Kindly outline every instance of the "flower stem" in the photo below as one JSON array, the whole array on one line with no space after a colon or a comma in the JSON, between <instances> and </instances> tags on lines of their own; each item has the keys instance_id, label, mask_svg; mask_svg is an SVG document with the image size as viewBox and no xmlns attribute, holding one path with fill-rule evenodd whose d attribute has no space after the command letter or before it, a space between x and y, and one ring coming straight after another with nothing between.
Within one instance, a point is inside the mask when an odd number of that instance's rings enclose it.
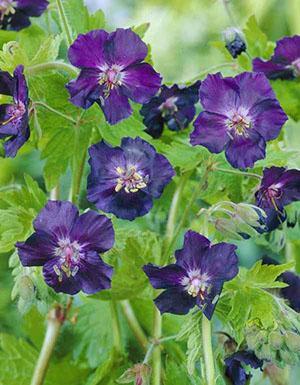
<instances>
[{"instance_id":1,"label":"flower stem","mask_svg":"<svg viewBox=\"0 0 300 385\"><path fill-rule=\"evenodd\" d=\"M215 376L214 359L213 354L211 336L212 338L211 325L211 321L209 321L203 314L202 321L202 338L203 350L205 366L205 371L206 375L207 385L215 385Z\"/></svg>"},{"instance_id":2,"label":"flower stem","mask_svg":"<svg viewBox=\"0 0 300 385\"><path fill-rule=\"evenodd\" d=\"M117 352L120 353L122 352L122 347L121 336L119 319L118 314L117 306L115 301L113 300L111 300L111 311L112 323L112 327L114 343L114 347Z\"/></svg>"},{"instance_id":3,"label":"flower stem","mask_svg":"<svg viewBox=\"0 0 300 385\"><path fill-rule=\"evenodd\" d=\"M68 22L63 5L62 1L60 0L56 0L57 7L59 15L61 22L62 29L64 32L67 44L70 46L72 44L73 38L72 40L71 30L69 26Z\"/></svg>"},{"instance_id":4,"label":"flower stem","mask_svg":"<svg viewBox=\"0 0 300 385\"><path fill-rule=\"evenodd\" d=\"M219 64L206 69L201 72L197 75L185 82L186 83L192 83L200 79L211 72L214 71L224 68L229 67L234 68L237 66L236 63L232 62L225 62L220 64Z\"/></svg>"},{"instance_id":5,"label":"flower stem","mask_svg":"<svg viewBox=\"0 0 300 385\"><path fill-rule=\"evenodd\" d=\"M235 174L237 175L251 177L256 178L260 180L262 179L262 175L261 177L259 174L248 172L245 171L245 172L238 170L225 169L216 167L212 170L214 171L226 173Z\"/></svg>"},{"instance_id":6,"label":"flower stem","mask_svg":"<svg viewBox=\"0 0 300 385\"><path fill-rule=\"evenodd\" d=\"M56 114L65 119L68 120L74 124L78 123L77 122L76 120L69 116L51 107L47 104L43 102L39 101L37 101L32 104L35 106L40 106L50 111L55 114Z\"/></svg>"},{"instance_id":7,"label":"flower stem","mask_svg":"<svg viewBox=\"0 0 300 385\"><path fill-rule=\"evenodd\" d=\"M28 67L25 70L27 75L35 75L41 73L42 73L47 70L60 70L66 72L70 75L72 76L76 76L78 75L78 71L76 68L69 64L63 62L55 61L54 62L50 62L38 64Z\"/></svg>"},{"instance_id":8,"label":"flower stem","mask_svg":"<svg viewBox=\"0 0 300 385\"><path fill-rule=\"evenodd\" d=\"M50 310L48 317L46 334L44 340L36 366L34 372L31 383L31 385L42 385L44 381L52 353L56 344L57 339L62 325L64 321L63 311L61 307L57 307Z\"/></svg>"},{"instance_id":9,"label":"flower stem","mask_svg":"<svg viewBox=\"0 0 300 385\"><path fill-rule=\"evenodd\" d=\"M160 385L161 383L161 347L158 345L156 345L153 350L153 355L152 376L152 385ZM160 313L158 309L155 306L154 312L154 316L153 335L154 341L159 340L161 336L162 330L162 318Z\"/></svg>"},{"instance_id":10,"label":"flower stem","mask_svg":"<svg viewBox=\"0 0 300 385\"><path fill-rule=\"evenodd\" d=\"M124 315L126 319L129 326L137 340L144 351L147 351L148 340L144 332L137 319L133 309L129 301L128 300L124 300L119 302Z\"/></svg>"},{"instance_id":11,"label":"flower stem","mask_svg":"<svg viewBox=\"0 0 300 385\"><path fill-rule=\"evenodd\" d=\"M229 19L231 24L236 27L238 27L238 24L236 22L232 12L231 13L230 5L229 5L231 1L232 0L223 0L224 7Z\"/></svg>"}]
</instances>

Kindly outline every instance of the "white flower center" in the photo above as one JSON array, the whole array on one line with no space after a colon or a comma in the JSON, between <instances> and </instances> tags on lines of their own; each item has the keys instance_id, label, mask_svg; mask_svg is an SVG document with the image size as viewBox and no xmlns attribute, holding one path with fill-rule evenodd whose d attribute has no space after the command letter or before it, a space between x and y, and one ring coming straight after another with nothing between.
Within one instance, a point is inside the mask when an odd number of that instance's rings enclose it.
<instances>
[{"instance_id":1,"label":"white flower center","mask_svg":"<svg viewBox=\"0 0 300 385\"><path fill-rule=\"evenodd\" d=\"M0 122L0 125L5 125L12 122L15 123L25 114L26 110L26 109L25 105L21 102L20 102L17 104L8 106L7 111L7 113L9 117L6 121Z\"/></svg>"},{"instance_id":2,"label":"white flower center","mask_svg":"<svg viewBox=\"0 0 300 385\"><path fill-rule=\"evenodd\" d=\"M234 112L232 116L227 122L228 131L228 135L233 139L233 134L237 136L241 136L248 137L249 135L247 132L250 127L251 127L251 123L249 119L243 114L236 112Z\"/></svg>"},{"instance_id":3,"label":"white flower center","mask_svg":"<svg viewBox=\"0 0 300 385\"><path fill-rule=\"evenodd\" d=\"M112 89L117 88L115 87L121 86L124 79L125 73L121 71L123 70L123 66L122 66L115 64L109 67L106 63L105 65L99 68L101 72L99 78L99 84L105 86L104 93L104 97L108 97Z\"/></svg>"},{"instance_id":4,"label":"white flower center","mask_svg":"<svg viewBox=\"0 0 300 385\"><path fill-rule=\"evenodd\" d=\"M204 300L205 295L207 291L210 287L209 283L210 279L207 273L201 273L201 271L197 269L196 270L192 270L188 272L188 276L184 277L181 281L181 283L190 296L195 297L199 296L201 300Z\"/></svg>"},{"instance_id":5,"label":"white flower center","mask_svg":"<svg viewBox=\"0 0 300 385\"><path fill-rule=\"evenodd\" d=\"M136 167L132 166L131 166L126 170L121 167L117 167L116 170L119 177L117 180L117 184L114 191L118 192L124 188L125 192L128 193L134 193L146 187L149 180L149 176L148 175L144 177L138 172L137 173Z\"/></svg>"},{"instance_id":6,"label":"white flower center","mask_svg":"<svg viewBox=\"0 0 300 385\"><path fill-rule=\"evenodd\" d=\"M81 252L81 247L77 241L71 242L67 237L66 239L62 239L58 241L58 245L55 249L54 255L59 257L59 264L54 265L53 268L55 272L58 276L61 283L63 276L64 272L68 278L72 276L74 277L77 273L79 269L79 265L80 259L84 256Z\"/></svg>"},{"instance_id":7,"label":"white flower center","mask_svg":"<svg viewBox=\"0 0 300 385\"><path fill-rule=\"evenodd\" d=\"M17 5L15 0L0 0L0 20L1 22L4 18L4 16L8 16L10 14L14 14L15 12L15 8L13 8Z\"/></svg>"},{"instance_id":8,"label":"white flower center","mask_svg":"<svg viewBox=\"0 0 300 385\"><path fill-rule=\"evenodd\" d=\"M158 109L162 112L163 115L170 114L174 113L178 111L178 109L175 103L178 99L178 98L173 96L173 97L168 98L167 100L160 105Z\"/></svg>"}]
</instances>

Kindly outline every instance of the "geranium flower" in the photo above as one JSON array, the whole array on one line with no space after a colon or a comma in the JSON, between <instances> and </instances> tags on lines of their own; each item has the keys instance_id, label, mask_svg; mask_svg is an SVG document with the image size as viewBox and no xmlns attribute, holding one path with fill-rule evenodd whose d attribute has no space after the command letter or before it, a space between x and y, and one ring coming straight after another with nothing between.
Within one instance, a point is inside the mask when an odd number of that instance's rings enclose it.
<instances>
[{"instance_id":1,"label":"geranium flower","mask_svg":"<svg viewBox=\"0 0 300 385\"><path fill-rule=\"evenodd\" d=\"M148 129L144 130L154 138L160 138L165 124L171 131L179 131L187 127L193 119L196 111L195 106L198 100L198 93L201 82L199 81L188 87L180 87L176 84L171 87L170 88L164 85L162 86L159 94L151 99L148 103L144 104L140 112L144 118L143 122Z\"/></svg>"},{"instance_id":2,"label":"geranium flower","mask_svg":"<svg viewBox=\"0 0 300 385\"><path fill-rule=\"evenodd\" d=\"M272 167L264 169L263 176L259 190L256 193L256 200L257 206L261 207L267 214L267 227L268 231L273 230L286 220L286 215L284 207L294 201L300 200L300 170L293 169L289 170L283 167Z\"/></svg>"},{"instance_id":3,"label":"geranium flower","mask_svg":"<svg viewBox=\"0 0 300 385\"><path fill-rule=\"evenodd\" d=\"M148 51L147 45L130 29L117 29L114 33L108 33L103 30L95 30L83 35L79 35L73 44L70 46L68 55L71 63L82 70L77 79L68 83L67 88L71 96L70 100L74 105L87 109L96 101L102 109L107 121L111 124L115 124L131 115L132 111L129 100L142 104L147 102L156 94L160 87L161 83L161 77L153 68L150 64L143 62L147 55Z\"/></svg>"},{"instance_id":4,"label":"geranium flower","mask_svg":"<svg viewBox=\"0 0 300 385\"><path fill-rule=\"evenodd\" d=\"M0 94L11 96L13 97L13 103L0 105L0 139L4 139L4 148L6 157L15 157L18 150L28 139L30 137L28 107L29 103L27 83L23 74L23 66L19 65L15 70L12 77L8 72L0 71Z\"/></svg>"},{"instance_id":5,"label":"geranium flower","mask_svg":"<svg viewBox=\"0 0 300 385\"><path fill-rule=\"evenodd\" d=\"M0 0L0 29L7 30L14 30L18 31L31 25L30 17L38 17L46 10L49 3L47 0Z\"/></svg>"},{"instance_id":6,"label":"geranium flower","mask_svg":"<svg viewBox=\"0 0 300 385\"><path fill-rule=\"evenodd\" d=\"M87 195L88 200L96 205L97 208L106 212L115 214L118 218L132 220L149 212L153 205L153 200L160 197L165 187L171 180L175 173L170 163L163 155L156 153L155 148L140 138L138 137L134 139L130 138L123 138L120 147L112 147L103 141L90 147L89 152L90 156L89 163L91 167L91 172L88 178Z\"/></svg>"},{"instance_id":7,"label":"geranium flower","mask_svg":"<svg viewBox=\"0 0 300 385\"><path fill-rule=\"evenodd\" d=\"M202 83L200 89L200 100L205 110L198 117L194 123L195 128L190 137L191 144L205 146L211 153L219 153L224 150L228 161L234 168L243 168L252 167L256 161L265 157L266 142L277 138L283 125L286 121L287 117L280 105L267 79L264 74L245 72L233 78L231 77L223 78L221 74L209 75Z\"/></svg>"},{"instance_id":8,"label":"geranium flower","mask_svg":"<svg viewBox=\"0 0 300 385\"><path fill-rule=\"evenodd\" d=\"M245 366L248 366L254 369L262 368L263 364L263 361L257 358L253 351L238 351L225 359L225 374L228 379L232 385L244 385L248 384L249 380L252 376L249 370L247 370Z\"/></svg>"},{"instance_id":9,"label":"geranium flower","mask_svg":"<svg viewBox=\"0 0 300 385\"><path fill-rule=\"evenodd\" d=\"M265 74L269 79L293 79L300 76L300 36L296 35L292 37L285 37L277 41L276 47L273 55L270 60L266 61L256 57L253 61L253 70L256 72L261 72Z\"/></svg>"},{"instance_id":10,"label":"geranium flower","mask_svg":"<svg viewBox=\"0 0 300 385\"><path fill-rule=\"evenodd\" d=\"M72 203L65 201L48 201L33 223L35 232L24 242L20 242L16 244L21 262L23 266L43 266L43 273L46 283L57 292L64 292L72 295L77 293L81 290L90 295L101 290L110 288L113 269L110 265L104 263L99 254L108 250L114 245L114 231L110 219L93 211L89 211L79 216L78 209Z\"/></svg>"},{"instance_id":11,"label":"geranium flower","mask_svg":"<svg viewBox=\"0 0 300 385\"><path fill-rule=\"evenodd\" d=\"M152 286L156 289L167 289L155 299L155 303L161 313L185 314L196 305L200 308L208 319L211 319L220 294L222 290L224 282L230 280L236 276L238 272L238 259L235 251L237 246L227 243L222 243L211 245L210 241L202 235L190 230L185 235L183 248L175 252L176 263L161 267L151 264L145 265L143 269L149 279Z\"/></svg>"}]
</instances>

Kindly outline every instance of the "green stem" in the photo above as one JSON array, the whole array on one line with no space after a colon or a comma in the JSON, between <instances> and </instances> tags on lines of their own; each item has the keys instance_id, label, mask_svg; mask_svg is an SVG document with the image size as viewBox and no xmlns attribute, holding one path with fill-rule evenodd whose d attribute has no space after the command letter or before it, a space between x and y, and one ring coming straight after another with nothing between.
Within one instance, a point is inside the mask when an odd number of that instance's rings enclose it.
<instances>
[{"instance_id":1,"label":"green stem","mask_svg":"<svg viewBox=\"0 0 300 385\"><path fill-rule=\"evenodd\" d=\"M231 24L236 27L238 27L238 24L236 22L232 12L231 11L230 6L229 4L231 0L223 0L224 7L229 19Z\"/></svg>"},{"instance_id":2,"label":"green stem","mask_svg":"<svg viewBox=\"0 0 300 385\"><path fill-rule=\"evenodd\" d=\"M161 348L159 345L155 344L153 351L152 372L152 385L160 385L161 383ZM162 331L162 318L160 313L158 309L155 306L154 312L154 316L153 335L154 341L158 341L160 339Z\"/></svg>"},{"instance_id":3,"label":"green stem","mask_svg":"<svg viewBox=\"0 0 300 385\"><path fill-rule=\"evenodd\" d=\"M78 71L76 68L69 64L63 62L55 61L54 62L50 62L44 63L39 64L28 67L25 70L27 75L35 75L43 72L49 70L60 70L66 72L70 75L72 76L76 76L78 75Z\"/></svg>"},{"instance_id":4,"label":"green stem","mask_svg":"<svg viewBox=\"0 0 300 385\"><path fill-rule=\"evenodd\" d=\"M50 311L48 316L47 329L42 347L34 372L31 382L31 385L42 385L44 381L46 375L50 360L52 354L57 341L58 336L64 319L59 316L60 310L56 308Z\"/></svg>"},{"instance_id":5,"label":"green stem","mask_svg":"<svg viewBox=\"0 0 300 385\"><path fill-rule=\"evenodd\" d=\"M120 301L121 308L129 326L140 345L143 349L143 350L147 352L148 340L144 332L137 319L133 309L129 301L127 300L123 300L125 301Z\"/></svg>"},{"instance_id":6,"label":"green stem","mask_svg":"<svg viewBox=\"0 0 300 385\"><path fill-rule=\"evenodd\" d=\"M111 310L112 324L112 328L114 343L114 347L117 352L122 352L122 347L121 336L119 319L118 314L117 306L115 301L111 300Z\"/></svg>"},{"instance_id":7,"label":"green stem","mask_svg":"<svg viewBox=\"0 0 300 385\"><path fill-rule=\"evenodd\" d=\"M211 67L201 72L197 75L185 82L188 83L192 83L200 79L209 73L210 73L217 70L228 67L232 67L232 68L236 67L236 63L232 62L225 62Z\"/></svg>"},{"instance_id":8,"label":"green stem","mask_svg":"<svg viewBox=\"0 0 300 385\"><path fill-rule=\"evenodd\" d=\"M63 5L62 1L60 0L56 0L57 7L61 22L62 29L64 32L67 44L70 46L71 45L73 40L72 37L71 32L67 19Z\"/></svg>"},{"instance_id":9,"label":"green stem","mask_svg":"<svg viewBox=\"0 0 300 385\"><path fill-rule=\"evenodd\" d=\"M203 350L205 367L205 371L206 375L207 385L215 385L215 375L214 360L212 346L212 340L211 323L203 314L202 321L202 338Z\"/></svg>"},{"instance_id":10,"label":"green stem","mask_svg":"<svg viewBox=\"0 0 300 385\"><path fill-rule=\"evenodd\" d=\"M261 180L262 178L263 177L258 174L257 174L249 172L245 172L237 170L225 169L216 167L212 170L215 171L220 172L227 173L244 176L251 177Z\"/></svg>"},{"instance_id":11,"label":"green stem","mask_svg":"<svg viewBox=\"0 0 300 385\"><path fill-rule=\"evenodd\" d=\"M55 114L56 114L65 119L68 120L74 124L77 124L77 121L71 117L51 107L47 104L43 102L39 101L36 101L32 104L35 106L40 106L50 111Z\"/></svg>"}]
</instances>

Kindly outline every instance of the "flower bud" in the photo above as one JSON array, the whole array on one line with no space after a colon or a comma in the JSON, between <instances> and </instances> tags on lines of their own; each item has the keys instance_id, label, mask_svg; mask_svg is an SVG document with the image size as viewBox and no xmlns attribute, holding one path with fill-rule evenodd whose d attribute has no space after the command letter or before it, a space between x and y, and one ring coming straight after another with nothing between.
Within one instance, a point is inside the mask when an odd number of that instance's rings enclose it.
<instances>
[{"instance_id":1,"label":"flower bud","mask_svg":"<svg viewBox=\"0 0 300 385\"><path fill-rule=\"evenodd\" d=\"M241 31L235 28L231 27L223 31L223 37L225 41L225 46L233 58L237 58L241 53L246 51L246 44Z\"/></svg>"},{"instance_id":2,"label":"flower bud","mask_svg":"<svg viewBox=\"0 0 300 385\"><path fill-rule=\"evenodd\" d=\"M293 352L300 352L300 335L292 332L287 332L285 336L284 337L285 342L288 348Z\"/></svg>"},{"instance_id":3,"label":"flower bud","mask_svg":"<svg viewBox=\"0 0 300 385\"><path fill-rule=\"evenodd\" d=\"M280 332L274 331L270 334L269 341L270 343L274 349L280 349L282 346L284 342L284 340L283 336Z\"/></svg>"}]
</instances>

